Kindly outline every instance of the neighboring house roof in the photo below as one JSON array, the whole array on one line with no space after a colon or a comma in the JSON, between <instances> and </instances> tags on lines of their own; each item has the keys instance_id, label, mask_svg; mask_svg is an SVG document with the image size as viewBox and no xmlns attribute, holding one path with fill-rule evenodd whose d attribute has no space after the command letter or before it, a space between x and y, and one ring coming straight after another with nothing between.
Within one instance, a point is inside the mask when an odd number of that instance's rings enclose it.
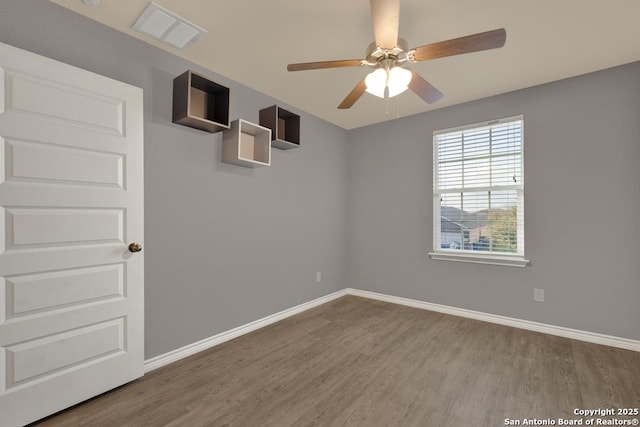
<instances>
[{"instance_id":1,"label":"neighboring house roof","mask_svg":"<svg viewBox=\"0 0 640 427\"><path fill-rule=\"evenodd\" d=\"M446 233L458 233L462 230L470 230L479 228L484 226L485 224L477 222L472 221L468 221L460 222L452 220L444 216L441 216L441 232Z\"/></svg>"}]
</instances>

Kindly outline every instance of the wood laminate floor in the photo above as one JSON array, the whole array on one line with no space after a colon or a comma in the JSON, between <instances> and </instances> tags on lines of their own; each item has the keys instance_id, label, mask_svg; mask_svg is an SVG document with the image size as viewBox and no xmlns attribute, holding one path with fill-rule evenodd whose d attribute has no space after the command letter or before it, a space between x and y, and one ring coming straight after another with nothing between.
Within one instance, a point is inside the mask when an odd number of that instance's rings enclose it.
<instances>
[{"instance_id":1,"label":"wood laminate floor","mask_svg":"<svg viewBox=\"0 0 640 427\"><path fill-rule=\"evenodd\" d=\"M575 418L574 409L640 408L640 353L598 345L432 312L350 296L346 296L149 373L141 379L40 422L39 426L352 426L505 426L507 420ZM590 418L630 420L637 417L595 417Z\"/></svg>"}]
</instances>

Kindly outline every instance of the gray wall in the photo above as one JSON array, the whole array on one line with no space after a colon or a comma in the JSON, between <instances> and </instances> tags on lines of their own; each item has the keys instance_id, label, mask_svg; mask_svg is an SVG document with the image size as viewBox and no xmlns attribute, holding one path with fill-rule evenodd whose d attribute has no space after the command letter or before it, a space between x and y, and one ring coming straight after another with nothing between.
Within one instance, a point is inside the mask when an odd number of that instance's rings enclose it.
<instances>
[{"instance_id":1,"label":"gray wall","mask_svg":"<svg viewBox=\"0 0 640 427\"><path fill-rule=\"evenodd\" d=\"M346 131L292 108L301 115L301 148L288 151L273 150L271 167L252 170L220 162L221 133L213 135L171 123L172 79L188 69L194 69L231 88L232 119L241 118L257 123L259 109L272 105L278 101L87 19L44 0L2 0L0 7L0 41L143 88L145 108L145 257L146 265L145 330L146 358L152 357L343 288L346 284ZM315 283L315 271L322 271L322 283Z\"/></svg>"},{"instance_id":2,"label":"gray wall","mask_svg":"<svg viewBox=\"0 0 640 427\"><path fill-rule=\"evenodd\" d=\"M640 186L640 62L628 65L406 118L354 130L349 133L348 282L350 287L550 324L640 340ZM427 254L432 248L432 131L524 113L525 132L525 253L531 264L527 269L430 260ZM545 303L533 303L533 287L545 289Z\"/></svg>"}]
</instances>

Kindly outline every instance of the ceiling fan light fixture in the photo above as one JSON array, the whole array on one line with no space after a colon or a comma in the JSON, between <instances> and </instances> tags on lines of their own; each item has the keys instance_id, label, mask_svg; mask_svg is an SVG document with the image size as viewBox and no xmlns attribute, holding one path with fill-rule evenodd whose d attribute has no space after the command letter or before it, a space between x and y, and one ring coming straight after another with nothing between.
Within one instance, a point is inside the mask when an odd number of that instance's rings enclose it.
<instances>
[{"instance_id":1,"label":"ceiling fan light fixture","mask_svg":"<svg viewBox=\"0 0 640 427\"><path fill-rule=\"evenodd\" d=\"M385 89L388 88L388 97L390 98L398 95L407 90L412 77L412 75L410 71L404 68L396 66L387 71L385 68L378 68L366 76L365 81L366 91L371 94L381 98L385 98Z\"/></svg>"},{"instance_id":2,"label":"ceiling fan light fixture","mask_svg":"<svg viewBox=\"0 0 640 427\"><path fill-rule=\"evenodd\" d=\"M381 98L384 98L385 89L387 85L387 78L388 78L386 70L382 68L378 68L367 75L365 79L366 91L371 94Z\"/></svg>"},{"instance_id":3,"label":"ceiling fan light fixture","mask_svg":"<svg viewBox=\"0 0 640 427\"><path fill-rule=\"evenodd\" d=\"M410 70L397 66L392 68L389 72L388 85L390 98L400 94L407 90L412 77L411 71Z\"/></svg>"}]
</instances>

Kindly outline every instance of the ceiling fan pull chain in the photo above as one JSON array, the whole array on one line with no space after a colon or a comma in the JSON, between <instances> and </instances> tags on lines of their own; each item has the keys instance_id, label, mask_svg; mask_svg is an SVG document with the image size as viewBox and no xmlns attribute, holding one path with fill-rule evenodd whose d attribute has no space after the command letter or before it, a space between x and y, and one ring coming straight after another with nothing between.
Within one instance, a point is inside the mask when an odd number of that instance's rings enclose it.
<instances>
[{"instance_id":1,"label":"ceiling fan pull chain","mask_svg":"<svg viewBox=\"0 0 640 427\"><path fill-rule=\"evenodd\" d=\"M386 117L389 118L390 118L389 103L389 98L390 97L386 96L386 90L388 89L385 89L385 97L386 113Z\"/></svg>"}]
</instances>

